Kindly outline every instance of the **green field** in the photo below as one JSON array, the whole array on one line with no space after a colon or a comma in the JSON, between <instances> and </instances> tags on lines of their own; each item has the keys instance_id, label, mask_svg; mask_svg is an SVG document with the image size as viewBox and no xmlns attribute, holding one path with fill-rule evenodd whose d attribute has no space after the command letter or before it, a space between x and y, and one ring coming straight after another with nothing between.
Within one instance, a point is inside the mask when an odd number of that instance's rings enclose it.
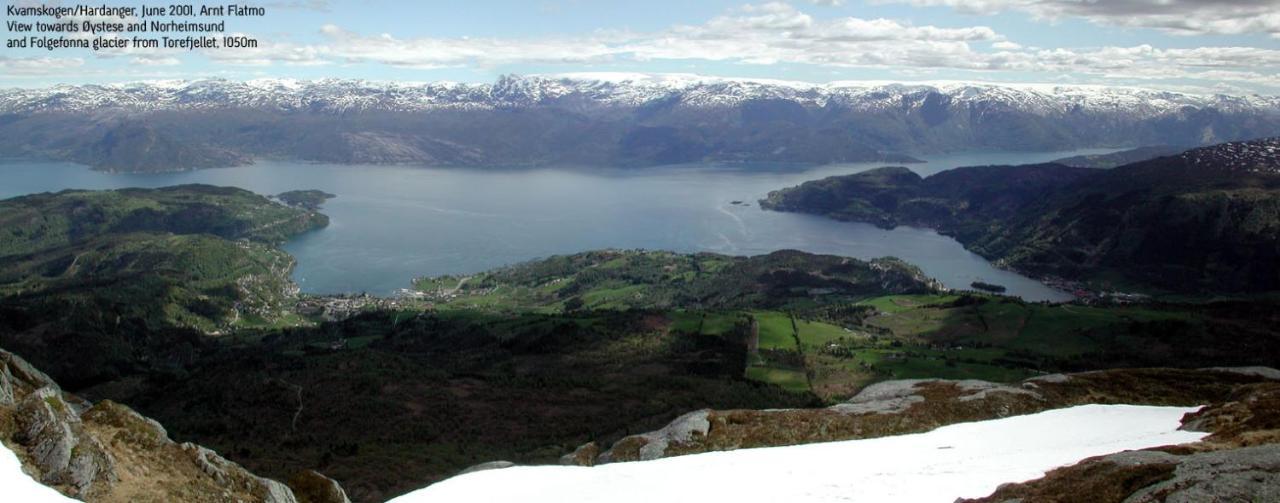
<instances>
[{"instance_id":1,"label":"green field","mask_svg":"<svg viewBox=\"0 0 1280 503\"><path fill-rule=\"evenodd\" d=\"M747 319L741 312L705 312L675 311L670 314L672 322L670 327L672 331L683 333L694 333L705 335L719 336L730 332Z\"/></svg>"},{"instance_id":2,"label":"green field","mask_svg":"<svg viewBox=\"0 0 1280 503\"><path fill-rule=\"evenodd\" d=\"M790 350L797 350L797 343L791 317L784 313L765 311L757 311L751 313L758 325L758 348L763 349Z\"/></svg>"},{"instance_id":3,"label":"green field","mask_svg":"<svg viewBox=\"0 0 1280 503\"><path fill-rule=\"evenodd\" d=\"M746 376L750 379L775 385L796 393L806 393L810 391L809 384L802 370L781 368L762 365L755 365L748 368Z\"/></svg>"},{"instance_id":4,"label":"green field","mask_svg":"<svg viewBox=\"0 0 1280 503\"><path fill-rule=\"evenodd\" d=\"M805 351L817 350L830 344L856 338L855 332L844 328L826 323L804 320L796 320L797 334L801 344Z\"/></svg>"}]
</instances>

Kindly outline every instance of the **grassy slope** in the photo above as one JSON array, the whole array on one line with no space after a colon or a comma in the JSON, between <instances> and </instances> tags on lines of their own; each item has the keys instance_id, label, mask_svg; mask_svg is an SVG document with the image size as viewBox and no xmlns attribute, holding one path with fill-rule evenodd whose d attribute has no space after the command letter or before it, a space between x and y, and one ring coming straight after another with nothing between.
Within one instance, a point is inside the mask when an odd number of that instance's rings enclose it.
<instances>
[{"instance_id":1,"label":"grassy slope","mask_svg":"<svg viewBox=\"0 0 1280 503\"><path fill-rule=\"evenodd\" d=\"M136 368L181 368L204 344L196 333L272 322L290 317L289 306L295 288L288 277L294 260L274 246L286 237L327 224L326 216L288 207L241 189L192 185L157 189L130 189L111 191L66 191L54 194L40 194L0 201L0 344L21 353L71 387L134 372Z\"/></svg>"},{"instance_id":2,"label":"grassy slope","mask_svg":"<svg viewBox=\"0 0 1280 503\"><path fill-rule=\"evenodd\" d=\"M712 255L684 256L660 252L612 252L559 257L471 277L439 306L443 309L476 309L509 313L527 309L550 313L564 311L566 298L588 299L576 309L682 309L695 304L691 298L717 309L709 313L698 309L675 312L676 325L689 332L716 325L727 326L750 319L755 334L746 377L800 393L812 392L828 401L846 397L870 383L884 379L936 377L1014 381L1042 372L1137 365L1185 366L1207 361L1265 363L1276 354L1275 334L1266 324L1275 317L1258 316L1252 310L1271 302L1261 297L1239 303L1102 307L1032 304L997 296L920 293L882 295L851 288L837 294L815 295L805 288L757 288L766 281L746 282L741 279L779 277L771 268L788 262L774 258L734 259ZM459 278L420 279L418 286L425 291L455 291ZM1228 350L1214 338L1226 331L1258 352ZM772 292L762 296L730 294L743 291ZM805 284L804 276L780 275Z\"/></svg>"},{"instance_id":3,"label":"grassy slope","mask_svg":"<svg viewBox=\"0 0 1280 503\"><path fill-rule=\"evenodd\" d=\"M55 194L40 194L0 201L0 295L7 303L38 304L53 297L100 305L101 310L125 317L142 317L152 323L212 329L246 315L267 318L279 314L282 299L292 288L287 276L293 260L272 246L288 237L327 224L327 218L319 214L287 207L241 189L194 185L155 189L129 189L113 191L66 191Z\"/></svg>"},{"instance_id":4,"label":"grassy slope","mask_svg":"<svg viewBox=\"0 0 1280 503\"><path fill-rule=\"evenodd\" d=\"M686 255L657 251L630 251L608 250L548 258L462 278L448 276L416 280L417 289L450 309L475 309L504 312L561 312L579 310L648 308L711 309L780 304L818 298L858 298L886 293L924 293L934 288L919 269L892 258L869 261L788 251L753 257L735 257L706 253Z\"/></svg>"}]
</instances>

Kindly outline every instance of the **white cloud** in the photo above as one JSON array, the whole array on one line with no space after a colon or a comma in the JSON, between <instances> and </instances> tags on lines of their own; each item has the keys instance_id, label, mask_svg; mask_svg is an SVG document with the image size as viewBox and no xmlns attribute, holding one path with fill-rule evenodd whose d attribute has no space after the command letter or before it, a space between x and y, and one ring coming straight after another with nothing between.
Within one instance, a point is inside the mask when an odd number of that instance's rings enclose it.
<instances>
[{"instance_id":1,"label":"white cloud","mask_svg":"<svg viewBox=\"0 0 1280 503\"><path fill-rule=\"evenodd\" d=\"M271 9L298 10L308 10L322 12L328 12L332 9L329 0L280 0L261 4L264 8Z\"/></svg>"},{"instance_id":2,"label":"white cloud","mask_svg":"<svg viewBox=\"0 0 1280 503\"><path fill-rule=\"evenodd\" d=\"M1159 48L1149 45L1123 47L1045 48L1022 45L985 26L939 27L889 19L814 16L788 3L774 2L734 8L704 22L644 32L602 30L574 36L549 36L529 38L414 37L356 32L331 23L320 28L320 42L306 44L259 37L258 48L200 52L216 64L240 66L301 66L363 63L420 69L473 67L490 68L505 65L533 64L587 67L595 65L656 61L719 62L752 65L795 64L837 69L874 67L908 79L924 75L964 75L990 81L1015 74L1020 81L1039 74L1040 79L1098 83L1139 82L1166 87L1192 85L1211 88L1245 87L1270 93L1280 92L1280 50L1256 47ZM46 67L37 61L48 58L0 58L0 68L8 74L55 74L82 60L62 60ZM185 57L168 50L101 52L100 57L131 55L139 65L168 66ZM950 0L886 0L899 2L964 4L970 9L984 13L1013 5L1028 5L1039 0L981 0L973 3ZM1142 4L1137 0L1117 0L1124 5ZM1180 5L1182 0L1165 0Z\"/></svg>"},{"instance_id":3,"label":"white cloud","mask_svg":"<svg viewBox=\"0 0 1280 503\"><path fill-rule=\"evenodd\" d=\"M1248 47L1205 47L1189 49L1159 49L1146 45L1129 47L1110 47L1088 50L1054 49L1025 53L1029 58L1012 65L1024 65L1028 69L1047 72L1062 71L1112 78L1157 79L1191 79L1211 81L1231 81L1252 83L1275 87L1280 85L1280 51Z\"/></svg>"},{"instance_id":4,"label":"white cloud","mask_svg":"<svg viewBox=\"0 0 1280 503\"><path fill-rule=\"evenodd\" d=\"M83 66L85 62L82 58L36 57L11 57L0 55L0 73L17 76L44 76L62 74L66 72Z\"/></svg>"},{"instance_id":5,"label":"white cloud","mask_svg":"<svg viewBox=\"0 0 1280 503\"><path fill-rule=\"evenodd\" d=\"M321 31L329 41L318 50L321 55L349 62L374 62L406 67L433 68L474 65L484 66L514 63L586 63L616 60L694 59L762 64L785 62L837 66L931 66L975 68L970 42L1003 40L988 27L943 28L932 26L914 26L893 20L844 17L820 21L788 4L775 2L741 7L698 25L679 25L654 33L598 32L586 36L531 39L471 38L401 38L389 34L367 35L352 32L335 25L325 25Z\"/></svg>"},{"instance_id":6,"label":"white cloud","mask_svg":"<svg viewBox=\"0 0 1280 503\"><path fill-rule=\"evenodd\" d=\"M836 68L883 68L907 76L949 70L1034 73L1054 79L1063 74L1092 79L1167 80L1183 79L1279 87L1274 74L1280 73L1280 50L1246 47L1205 47L1189 49L1162 49L1151 46L1047 49L1021 46L985 26L955 27L917 26L894 20L845 17L819 19L783 2L738 7L698 25L679 25L655 32L597 32L586 36L527 39L481 38L401 38L389 34L369 35L352 32L331 24L321 29L328 42L317 46L283 46L280 53L263 47L254 57L297 63L299 58L351 62L370 62L415 68L490 66L519 63L592 63L616 61L703 60L753 64L804 64Z\"/></svg>"},{"instance_id":7,"label":"white cloud","mask_svg":"<svg viewBox=\"0 0 1280 503\"><path fill-rule=\"evenodd\" d=\"M1018 0L874 0L881 3L900 3L918 6L946 6L970 14L992 14L1004 11L1018 11L1027 13L1039 19L1051 20L1070 17L1078 17L1100 24L1112 26L1151 28L1182 35L1263 33L1280 38L1280 2L1272 0Z\"/></svg>"},{"instance_id":8,"label":"white cloud","mask_svg":"<svg viewBox=\"0 0 1280 503\"><path fill-rule=\"evenodd\" d=\"M471 65L491 65L524 62L575 63L605 60L619 53L619 47L608 43L607 38L591 37L587 38L511 39L485 38L399 38L389 34L363 35L349 31L335 25L324 25L320 32L328 39L328 43L318 49L320 54L348 62L374 62L404 67L423 68L435 68Z\"/></svg>"},{"instance_id":9,"label":"white cloud","mask_svg":"<svg viewBox=\"0 0 1280 503\"><path fill-rule=\"evenodd\" d=\"M132 64L147 66L175 66L181 64L181 60L176 57L169 56L145 55L141 55L135 57L131 60Z\"/></svg>"},{"instance_id":10,"label":"white cloud","mask_svg":"<svg viewBox=\"0 0 1280 503\"><path fill-rule=\"evenodd\" d=\"M267 66L278 63L293 66L311 66L326 65L332 62L325 58L329 50L326 46L304 45L276 42L260 39L258 47L250 48L239 48L232 50L206 50L202 52L212 60L219 63L242 66Z\"/></svg>"}]
</instances>

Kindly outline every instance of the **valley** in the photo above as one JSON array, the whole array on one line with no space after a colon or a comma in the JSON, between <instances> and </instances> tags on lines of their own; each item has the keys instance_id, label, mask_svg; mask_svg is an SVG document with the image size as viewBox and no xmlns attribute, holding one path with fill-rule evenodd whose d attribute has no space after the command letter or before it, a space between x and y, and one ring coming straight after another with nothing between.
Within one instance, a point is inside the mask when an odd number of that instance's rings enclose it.
<instances>
[{"instance_id":1,"label":"valley","mask_svg":"<svg viewBox=\"0 0 1280 503\"><path fill-rule=\"evenodd\" d=\"M344 223L326 212L361 196L323 191L282 191L273 199L235 188L184 185L166 188L42 193L1 201L0 346L29 360L76 396L94 403L118 402L160 422L174 440L207 446L254 474L284 481L310 469L337 480L354 501L382 501L448 478L471 466L498 460L521 464L602 463L719 450L874 437L923 431L963 420L978 420L1102 401L1157 405L1197 405L1257 380L1203 367L1271 366L1280 359L1277 299L1270 292L1238 291L1231 295L1108 296L1065 303L1030 300L945 284L909 260L828 255L791 250L735 254L614 248L562 254L464 273L415 275L397 295L306 293L294 285L289 245ZM845 205L840 217L874 215L880 225L897 225L926 214L963 231L1045 200L1038 191L1082 182L1091 173L1130 173L1132 166L1106 170L1035 164L1016 168L962 168L924 179L904 169L884 168L815 183L843 198L868 192L928 198L933 177L963 181L939 184L957 199L935 201L951 213L898 212L893 206ZM1194 151L1183 157L1229 170L1235 180L1266 180L1270 173L1240 158L1258 148L1234 146L1227 157ZM673 420L678 424L705 411L714 427L702 436L647 448ZM902 416L867 397L920 380L920 405L907 393ZM761 205L794 204L794 189L767 198ZM1176 189L1158 158L1149 177ZM1039 398L1027 398L1026 383L1035 383ZM783 215L730 203L741 211ZM818 421L823 428L796 427Z\"/></svg>"}]
</instances>

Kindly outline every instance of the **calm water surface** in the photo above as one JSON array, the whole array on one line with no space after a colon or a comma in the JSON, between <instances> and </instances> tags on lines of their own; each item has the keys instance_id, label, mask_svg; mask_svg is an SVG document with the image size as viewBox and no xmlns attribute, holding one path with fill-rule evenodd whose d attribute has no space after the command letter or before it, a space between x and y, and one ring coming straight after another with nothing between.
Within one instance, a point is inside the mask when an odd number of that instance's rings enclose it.
<instances>
[{"instance_id":1,"label":"calm water surface","mask_svg":"<svg viewBox=\"0 0 1280 503\"><path fill-rule=\"evenodd\" d=\"M1026 277L997 269L953 240L929 230L902 227L886 231L867 224L837 222L822 217L761 211L755 202L770 191L818 178L862 171L882 164L845 164L808 168L687 166L625 171L554 170L500 171L265 162L252 166L155 175L104 174L71 163L25 162L0 163L0 198L54 190L165 186L186 183L233 185L268 195L295 189L319 189L339 195L323 207L331 226L293 239L284 248L298 259L295 279L307 293L365 292L387 294L408 286L414 276L470 273L545 256L605 248L636 248L752 255L788 248L862 258L895 256L915 264L950 287L966 288L975 280L1004 285L1010 293L1031 300L1060 300L1068 297ZM964 165L1033 163L1103 150L1049 153L970 153L930 158L929 163L909 166L923 175Z\"/></svg>"}]
</instances>

